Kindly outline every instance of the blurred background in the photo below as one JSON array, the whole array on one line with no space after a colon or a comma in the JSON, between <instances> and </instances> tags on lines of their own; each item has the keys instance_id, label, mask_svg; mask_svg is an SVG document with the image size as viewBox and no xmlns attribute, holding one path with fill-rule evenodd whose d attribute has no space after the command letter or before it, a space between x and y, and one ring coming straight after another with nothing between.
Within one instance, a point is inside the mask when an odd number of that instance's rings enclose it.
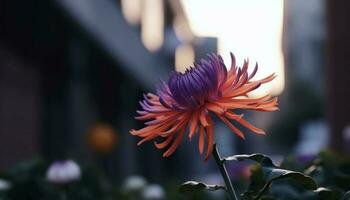
<instances>
[{"instance_id":1,"label":"blurred background","mask_svg":"<svg viewBox=\"0 0 350 200\"><path fill-rule=\"evenodd\" d=\"M83 166L90 166L111 185L122 186L131 177L144 179L148 182L165 185L178 184L183 180L196 179L217 183L222 182L212 159L206 162L198 155L196 142L184 141L172 157L164 159L161 151L155 149L152 142L137 147L138 138L131 136L128 131L133 128L139 128L144 125L134 119L143 93L153 92L160 80L165 80L172 70L183 71L194 62L210 53L220 53L229 67L229 51L235 54L240 66L245 58L249 58L251 64L259 63L258 79L276 71L277 79L250 95L257 96L268 94L280 96L280 111L275 113L246 112L250 122L267 131L267 137L257 136L246 130L248 137L245 141L240 141L223 125L217 122L216 139L224 155L261 152L273 156L279 163L286 155L313 156L323 149L330 148L342 155L348 153L350 138L350 92L349 88L350 62L349 56L350 38L349 14L350 2L343 0L186 0L43 0L32 1L2 0L0 7L0 170L5 172L25 161L39 160L47 165L58 160L71 159Z\"/></svg>"}]
</instances>

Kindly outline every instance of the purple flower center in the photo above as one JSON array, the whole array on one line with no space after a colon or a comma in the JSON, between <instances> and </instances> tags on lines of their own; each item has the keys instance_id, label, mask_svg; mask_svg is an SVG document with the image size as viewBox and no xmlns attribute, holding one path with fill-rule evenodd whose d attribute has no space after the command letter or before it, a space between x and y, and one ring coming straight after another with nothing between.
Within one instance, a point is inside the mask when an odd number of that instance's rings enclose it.
<instances>
[{"instance_id":1,"label":"purple flower center","mask_svg":"<svg viewBox=\"0 0 350 200\"><path fill-rule=\"evenodd\" d=\"M211 99L215 99L221 95L220 89L220 85L226 80L227 75L227 71L223 61L221 57L216 55L208 55L209 59L207 60L201 59L200 62L191 67L185 71L185 73L174 72L171 76L166 86L169 88L169 92L168 96L171 96L180 107L189 108L196 108L204 104L207 100ZM160 97L164 96L164 94L160 94ZM164 93L164 90L160 92L160 93Z\"/></svg>"}]
</instances>

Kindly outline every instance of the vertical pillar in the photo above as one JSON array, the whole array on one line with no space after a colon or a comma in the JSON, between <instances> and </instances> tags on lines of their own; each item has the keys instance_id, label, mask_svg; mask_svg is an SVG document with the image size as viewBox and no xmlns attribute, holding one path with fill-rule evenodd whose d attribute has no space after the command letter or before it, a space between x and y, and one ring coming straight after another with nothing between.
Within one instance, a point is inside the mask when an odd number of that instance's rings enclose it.
<instances>
[{"instance_id":1,"label":"vertical pillar","mask_svg":"<svg viewBox=\"0 0 350 200\"><path fill-rule=\"evenodd\" d=\"M333 149L339 152L344 152L344 146L342 134L344 127L350 124L350 81L350 26L349 22L350 18L350 1L346 0L327 0L327 6L326 4L327 14L327 57L326 77L327 101L327 115L330 125L331 137L332 139L331 144Z\"/></svg>"}]
</instances>

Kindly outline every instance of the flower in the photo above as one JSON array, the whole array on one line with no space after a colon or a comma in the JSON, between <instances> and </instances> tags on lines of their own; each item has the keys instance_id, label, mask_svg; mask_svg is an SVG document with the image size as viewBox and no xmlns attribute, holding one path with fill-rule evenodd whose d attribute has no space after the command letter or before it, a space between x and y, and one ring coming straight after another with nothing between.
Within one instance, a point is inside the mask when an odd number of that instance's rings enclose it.
<instances>
[{"instance_id":1,"label":"flower","mask_svg":"<svg viewBox=\"0 0 350 200\"><path fill-rule=\"evenodd\" d=\"M5 191L11 189L12 185L11 182L8 181L4 179L0 179L0 192L3 191Z\"/></svg>"},{"instance_id":2,"label":"flower","mask_svg":"<svg viewBox=\"0 0 350 200\"><path fill-rule=\"evenodd\" d=\"M214 134L213 130L214 124L210 113L214 114L226 124L235 134L241 138L245 138L244 134L234 125L229 120L233 120L254 132L258 134L265 134L264 131L255 127L243 119L243 114L238 114L233 111L240 109L267 111L269 112L278 110L277 98L274 98L268 95L258 98L246 98L248 93L258 88L262 84L266 83L274 79L275 75L273 74L261 80L252 80L258 69L257 63L251 74L248 74L248 69L249 61L245 60L242 67L237 67L234 55L231 52L231 67L228 72L221 56L212 54L208 56L207 60L202 59L192 67L186 70L185 73L173 72L168 81L161 84L157 91L157 95L150 93L144 96L144 100L139 102L143 110L136 112L140 115L135 119L142 120L148 120L145 127L139 130L131 130L130 134L143 138L137 145L158 138L166 138L160 143L155 142L155 146L160 149L168 147L163 156L168 157L175 151L182 140L187 127L189 131L188 136L190 140L197 134L199 135L199 153L203 154L205 143L205 139L207 144L206 161L212 153L214 141Z\"/></svg>"},{"instance_id":3,"label":"flower","mask_svg":"<svg viewBox=\"0 0 350 200\"><path fill-rule=\"evenodd\" d=\"M160 185L154 184L150 184L152 185L147 186L143 191L142 195L145 200L164 200L166 195L164 190Z\"/></svg>"},{"instance_id":4,"label":"flower","mask_svg":"<svg viewBox=\"0 0 350 200\"><path fill-rule=\"evenodd\" d=\"M81 176L81 172L80 168L77 163L71 160L67 160L65 161L56 161L50 165L46 175L46 179L50 182L56 184L66 184L75 181L80 180Z\"/></svg>"},{"instance_id":5,"label":"flower","mask_svg":"<svg viewBox=\"0 0 350 200\"><path fill-rule=\"evenodd\" d=\"M133 175L135 176L129 176L124 182L123 186L126 191L131 192L139 192L143 190L147 185L147 181L141 176Z\"/></svg>"},{"instance_id":6,"label":"flower","mask_svg":"<svg viewBox=\"0 0 350 200\"><path fill-rule=\"evenodd\" d=\"M102 123L98 123L89 128L87 136L87 142L91 150L92 150L97 153L101 154L105 154L109 153L116 147L117 141L117 132L115 131L113 127L108 124Z\"/></svg>"}]
</instances>

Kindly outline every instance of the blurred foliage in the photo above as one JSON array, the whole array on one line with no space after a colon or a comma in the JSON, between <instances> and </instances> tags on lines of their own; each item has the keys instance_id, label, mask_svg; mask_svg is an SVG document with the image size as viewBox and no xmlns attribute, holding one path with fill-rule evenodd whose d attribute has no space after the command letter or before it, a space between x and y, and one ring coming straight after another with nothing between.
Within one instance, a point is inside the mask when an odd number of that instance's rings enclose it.
<instances>
[{"instance_id":1,"label":"blurred foliage","mask_svg":"<svg viewBox=\"0 0 350 200\"><path fill-rule=\"evenodd\" d=\"M33 159L35 160L20 163L5 172L1 174L1 179L9 181L11 183L11 187L7 191L2 193L1 200L36 200L40 199L45 200L59 200L63 198L63 196L68 199L84 199L88 200L101 199L107 199L111 194L112 190L108 190L108 184L102 180L100 175L93 168L85 167L82 168L82 177L80 181L70 183L63 185L57 185L49 183L45 177L48 166L44 161L37 159Z\"/></svg>"},{"instance_id":2,"label":"blurred foliage","mask_svg":"<svg viewBox=\"0 0 350 200\"><path fill-rule=\"evenodd\" d=\"M297 157L287 157L280 166L276 166L269 157L261 154L243 155L238 155L224 158L222 162L250 162L251 175L246 188L240 195L240 200L252 200L257 198L265 200L350 200L350 188L350 159L334 154L328 151L324 151L310 159L306 160L302 160ZM81 166L82 176L81 180L67 184L56 185L48 182L45 178L48 164L40 159L34 159L30 161L19 163L8 170L0 173L0 179L11 183L9 188L5 189L0 189L0 200L38 200L61 200L72 199L91 200L95 199L104 200L120 199L125 200L143 200L143 193L144 188L139 188L138 191L132 190L128 190L123 186L110 184L106 178L100 174L96 168L87 166ZM166 193L164 199L204 200L217 199L226 199L225 195L225 191L222 186L210 185L198 182L187 182L179 187L177 182L170 182L163 185Z\"/></svg>"},{"instance_id":3,"label":"blurred foliage","mask_svg":"<svg viewBox=\"0 0 350 200\"><path fill-rule=\"evenodd\" d=\"M288 157L279 167L274 165L271 159L267 156L261 154L241 155L231 156L223 159L223 161L244 161L248 160L256 162L251 165L251 174L248 188L240 196L240 200L258 200L256 199L268 200L350 200L350 192L346 193L350 188L350 160L336 155L328 151L324 151L314 158L307 162L293 157ZM189 184L188 188L184 189L182 184L181 190L187 193L191 190L198 193L198 190L212 190L212 188L207 188L203 182L202 185L194 184Z\"/></svg>"}]
</instances>

